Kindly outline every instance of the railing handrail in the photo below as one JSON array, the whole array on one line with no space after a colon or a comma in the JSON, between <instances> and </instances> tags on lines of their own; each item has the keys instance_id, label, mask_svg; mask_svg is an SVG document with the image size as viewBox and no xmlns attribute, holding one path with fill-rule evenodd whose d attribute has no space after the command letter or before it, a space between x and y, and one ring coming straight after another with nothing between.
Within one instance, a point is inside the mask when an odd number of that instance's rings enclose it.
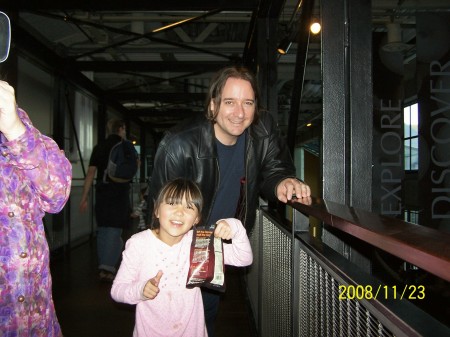
<instances>
[{"instance_id":1,"label":"railing handrail","mask_svg":"<svg viewBox=\"0 0 450 337\"><path fill-rule=\"evenodd\" d=\"M292 201L287 204L304 214L315 217L330 226L370 244L443 279L450 282L450 233L445 232L421 225L417 225L364 210L325 200L320 198L313 197L310 205Z\"/></svg>"}]
</instances>

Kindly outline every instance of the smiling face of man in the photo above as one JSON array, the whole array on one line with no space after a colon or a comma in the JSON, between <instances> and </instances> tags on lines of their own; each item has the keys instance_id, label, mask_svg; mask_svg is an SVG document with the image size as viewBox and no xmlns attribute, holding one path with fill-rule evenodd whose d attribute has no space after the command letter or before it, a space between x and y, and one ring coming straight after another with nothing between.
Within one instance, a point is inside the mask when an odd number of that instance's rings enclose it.
<instances>
[{"instance_id":1,"label":"smiling face of man","mask_svg":"<svg viewBox=\"0 0 450 337\"><path fill-rule=\"evenodd\" d=\"M256 105L254 92L250 82L242 79L234 78L228 78L223 89L221 96L221 101L214 124L215 136L223 145L232 145L236 143L237 139L251 124L254 118ZM213 100L211 100L210 105L211 110L215 111L216 107Z\"/></svg>"}]
</instances>

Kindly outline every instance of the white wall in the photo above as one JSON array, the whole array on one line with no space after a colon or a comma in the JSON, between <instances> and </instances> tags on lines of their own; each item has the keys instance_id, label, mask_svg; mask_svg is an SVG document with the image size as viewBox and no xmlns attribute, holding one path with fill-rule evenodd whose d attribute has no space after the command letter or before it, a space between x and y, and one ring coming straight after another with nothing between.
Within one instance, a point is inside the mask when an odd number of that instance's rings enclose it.
<instances>
[{"instance_id":1,"label":"white wall","mask_svg":"<svg viewBox=\"0 0 450 337\"><path fill-rule=\"evenodd\" d=\"M52 76L33 65L26 60L19 57L18 66L18 84L16 89L16 100L18 105L27 112L35 127L39 129L44 134L48 136L52 136L53 124L53 80Z\"/></svg>"}]
</instances>

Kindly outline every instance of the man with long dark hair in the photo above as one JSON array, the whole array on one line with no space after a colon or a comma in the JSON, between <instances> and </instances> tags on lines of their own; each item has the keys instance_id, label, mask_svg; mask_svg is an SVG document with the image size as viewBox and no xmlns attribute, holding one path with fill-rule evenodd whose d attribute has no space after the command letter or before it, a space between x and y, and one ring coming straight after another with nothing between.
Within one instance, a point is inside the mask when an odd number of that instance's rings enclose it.
<instances>
[{"instance_id":1,"label":"man with long dark hair","mask_svg":"<svg viewBox=\"0 0 450 337\"><path fill-rule=\"evenodd\" d=\"M160 143L155 158L149 193L149 213L153 213L153 199L166 181L179 177L192 179L200 186L205 202L202 214L203 224L211 224L223 218L239 217L248 230L253 226L260 193L269 200L286 202L295 196L300 199L310 197L310 187L296 178L296 170L287 147L281 137L275 123L270 114L261 108L256 78L247 68L227 67L217 73L210 84L207 100L206 115L183 123L168 132ZM218 293L202 289L206 321L209 337L214 336L214 323L220 298ZM236 213L237 207L243 212ZM238 205L240 198L243 204Z\"/></svg>"}]
</instances>

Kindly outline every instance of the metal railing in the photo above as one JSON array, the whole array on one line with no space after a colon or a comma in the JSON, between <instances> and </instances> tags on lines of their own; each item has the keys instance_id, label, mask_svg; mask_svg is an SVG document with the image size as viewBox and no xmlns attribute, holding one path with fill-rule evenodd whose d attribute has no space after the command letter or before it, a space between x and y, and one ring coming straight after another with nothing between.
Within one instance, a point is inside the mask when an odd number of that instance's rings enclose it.
<instances>
[{"instance_id":1,"label":"metal railing","mask_svg":"<svg viewBox=\"0 0 450 337\"><path fill-rule=\"evenodd\" d=\"M419 265L426 270L439 276L447 283L450 279L450 253L449 248L436 255L432 246L450 244L450 235L427 228L420 228L396 219L382 218L375 214L364 212L364 216L354 217L363 211L341 205L325 206L326 202L320 200L310 205L291 205L294 209L292 225L262 207L258 212L257 220L249 235L254 253L254 261L245 278L248 297L259 337L303 336L307 337L318 336L450 336L450 328L406 299L414 292L414 297L426 296L426 288L394 287L386 284L371 274L366 266L354 263L365 259L351 259L347 253L352 247L340 250L326 244L319 238L313 237L310 233L308 216L314 216L322 221L325 227L330 226L360 240L374 249L381 249ZM401 233L412 231L423 234L422 240L435 240L431 246L415 244L411 237L403 238ZM369 223L358 223L362 219Z\"/></svg>"}]
</instances>

